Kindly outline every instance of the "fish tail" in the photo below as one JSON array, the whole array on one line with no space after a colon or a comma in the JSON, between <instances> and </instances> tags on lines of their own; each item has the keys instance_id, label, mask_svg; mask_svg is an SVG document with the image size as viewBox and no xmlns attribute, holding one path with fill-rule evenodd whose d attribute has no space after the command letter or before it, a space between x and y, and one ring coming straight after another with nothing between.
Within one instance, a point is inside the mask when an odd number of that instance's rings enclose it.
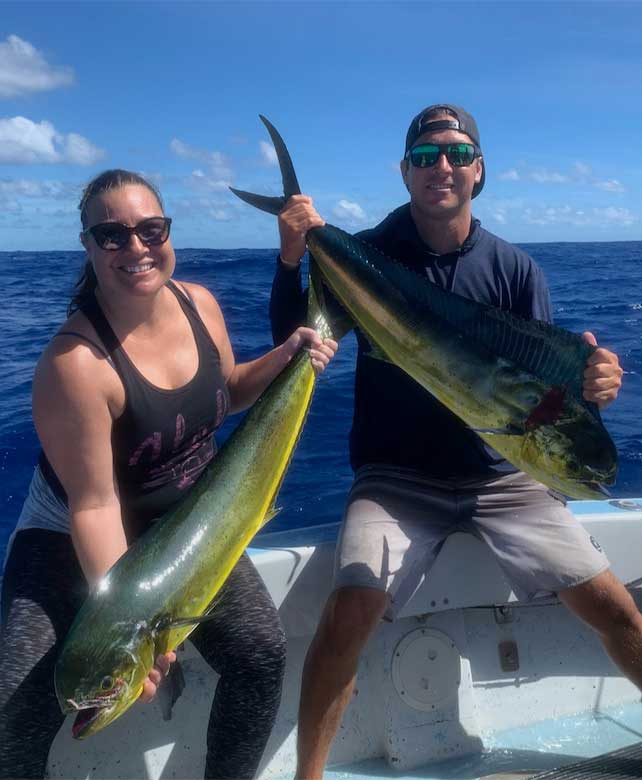
<instances>
[{"instance_id":1,"label":"fish tail","mask_svg":"<svg viewBox=\"0 0 642 780\"><path fill-rule=\"evenodd\" d=\"M273 197L260 195L240 190L230 187L230 190L242 200L259 209L275 215L281 211L289 197L295 194L300 194L301 192L292 161L286 146L281 136L273 125L262 115L258 115L266 127L274 145L282 176L283 190L283 196Z\"/></svg>"},{"instance_id":2,"label":"fish tail","mask_svg":"<svg viewBox=\"0 0 642 780\"><path fill-rule=\"evenodd\" d=\"M281 172L284 196L270 197L247 192L230 187L231 191L245 202L261 210L277 215L291 196L302 192L301 191L290 155L283 139L277 130L265 116L258 115L267 129L275 149ZM326 293L318 266L312 255L310 255L310 280L308 294L308 311L307 324L316 330L322 338L331 338L338 340L354 327L354 323L346 316L335 314L330 318L326 301Z\"/></svg>"}]
</instances>

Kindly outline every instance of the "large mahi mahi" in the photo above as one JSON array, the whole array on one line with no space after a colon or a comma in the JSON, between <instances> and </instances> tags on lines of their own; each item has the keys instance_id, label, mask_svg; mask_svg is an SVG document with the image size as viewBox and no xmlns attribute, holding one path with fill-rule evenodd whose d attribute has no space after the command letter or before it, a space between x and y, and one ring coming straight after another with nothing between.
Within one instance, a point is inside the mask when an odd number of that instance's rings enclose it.
<instances>
[{"instance_id":1,"label":"large mahi mahi","mask_svg":"<svg viewBox=\"0 0 642 780\"><path fill-rule=\"evenodd\" d=\"M72 731L75 737L85 737L95 733L126 711L139 697L143 682L158 655L176 648L198 625L191 619L208 613L222 584L254 535L274 513L274 502L308 412L315 380L307 350L301 350L263 393L221 449L195 487L176 508L161 519L120 558L86 600L66 638L55 669L55 687L63 712L79 712ZM311 284L310 306L311 324L323 338L332 334L319 307Z\"/></svg>"},{"instance_id":2,"label":"large mahi mahi","mask_svg":"<svg viewBox=\"0 0 642 780\"><path fill-rule=\"evenodd\" d=\"M582 398L583 373L593 348L578 335L547 323L520 318L497 308L470 300L440 288L358 238L328 224L309 231L305 239L328 287L376 349L375 353L404 370L514 465L550 487L575 498L603 498L605 485L614 484L618 454L596 407ZM262 116L274 144L283 175L284 197L272 198L237 190L232 191L251 205L276 215L290 196L301 192L287 148L275 128ZM438 442L426 441L426 447L440 446Z\"/></svg>"}]
</instances>

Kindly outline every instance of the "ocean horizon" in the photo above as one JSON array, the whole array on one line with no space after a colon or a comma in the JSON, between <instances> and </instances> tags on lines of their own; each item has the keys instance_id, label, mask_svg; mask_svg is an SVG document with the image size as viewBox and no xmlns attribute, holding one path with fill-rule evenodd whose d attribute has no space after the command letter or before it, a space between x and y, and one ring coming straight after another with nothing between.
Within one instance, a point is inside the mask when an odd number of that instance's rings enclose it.
<instances>
[{"instance_id":1,"label":"ocean horizon","mask_svg":"<svg viewBox=\"0 0 642 780\"><path fill-rule=\"evenodd\" d=\"M642 242L556 242L519 244L542 266L550 286L556 323L572 331L592 330L601 344L616 352L626 373L619 399L602 415L618 449L620 464L617 482L611 492L614 497L642 497L642 421L639 411L642 394ZM0 555L19 515L39 450L31 418L30 399L33 368L45 344L64 319L69 296L83 264L83 251L55 250L44 252L24 250L0 253L0 262L6 293L0 320L0 353L3 357L0 384L3 400L0 416L0 506ZM355 350L355 338L350 334L342 341L338 355L318 383L309 418L277 501L282 510L269 525L273 531L339 520L351 479L347 443L351 423ZM242 361L254 358L272 347L268 305L277 249L214 249L190 248L177 250L176 278L202 284L212 291L222 307L237 360ZM228 419L216 439L220 445L239 422L239 414Z\"/></svg>"}]
</instances>

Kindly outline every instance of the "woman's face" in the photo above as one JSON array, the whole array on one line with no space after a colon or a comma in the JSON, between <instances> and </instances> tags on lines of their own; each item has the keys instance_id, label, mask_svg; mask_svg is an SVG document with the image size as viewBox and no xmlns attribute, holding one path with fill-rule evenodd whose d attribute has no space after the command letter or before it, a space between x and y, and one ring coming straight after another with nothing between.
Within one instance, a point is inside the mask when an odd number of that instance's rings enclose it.
<instances>
[{"instance_id":1,"label":"woman's face","mask_svg":"<svg viewBox=\"0 0 642 780\"><path fill-rule=\"evenodd\" d=\"M158 292L173 274L175 266L175 255L170 239L159 245L145 245L134 232L124 247L115 251L101 249L91 233L83 232L81 240L93 265L101 294L107 297L127 295L146 296ZM91 199L87 209L87 228L106 222L116 222L133 228L142 221L151 217L164 217L162 209L154 193L143 185L129 184L102 193Z\"/></svg>"}]
</instances>

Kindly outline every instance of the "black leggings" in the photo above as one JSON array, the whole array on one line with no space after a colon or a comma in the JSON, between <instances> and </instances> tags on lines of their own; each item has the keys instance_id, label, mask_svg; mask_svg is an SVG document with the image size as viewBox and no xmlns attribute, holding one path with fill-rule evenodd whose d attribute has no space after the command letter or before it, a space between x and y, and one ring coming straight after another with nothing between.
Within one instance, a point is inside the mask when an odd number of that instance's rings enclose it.
<instances>
[{"instance_id":1,"label":"black leggings","mask_svg":"<svg viewBox=\"0 0 642 780\"><path fill-rule=\"evenodd\" d=\"M17 534L6 566L2 591L2 631L0 635L0 778L43 778L50 747L64 719L56 698L53 681L54 664L62 642L77 612L87 595L87 586L68 535L47 530L24 530ZM245 553L234 568L219 595L213 620L198 627L189 638L207 662L220 676L208 724L205 778L222 779L253 778L256 772L279 706L285 661L285 640L276 609L261 578Z\"/></svg>"}]
</instances>

